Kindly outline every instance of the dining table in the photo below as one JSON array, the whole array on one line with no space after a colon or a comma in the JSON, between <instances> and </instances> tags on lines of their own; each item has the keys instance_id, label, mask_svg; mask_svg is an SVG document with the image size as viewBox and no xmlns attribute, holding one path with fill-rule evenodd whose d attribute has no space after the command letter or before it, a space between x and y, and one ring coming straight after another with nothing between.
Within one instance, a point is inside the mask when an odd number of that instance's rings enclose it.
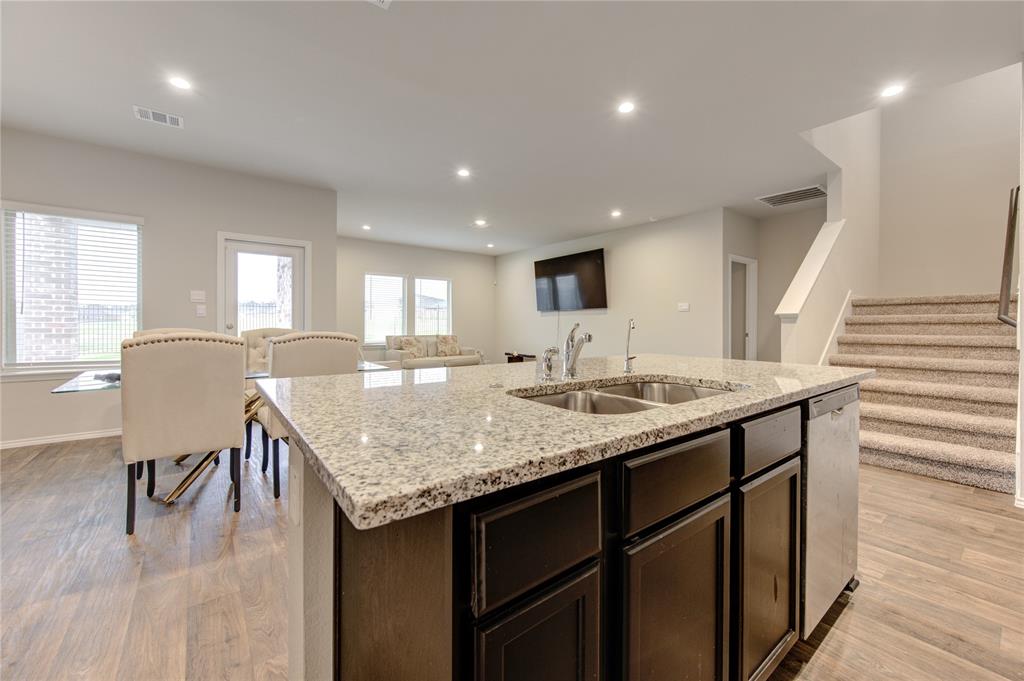
<instances>
[{"instance_id":1,"label":"dining table","mask_svg":"<svg viewBox=\"0 0 1024 681\"><path fill-rule=\"evenodd\" d=\"M51 394L74 394L121 389L121 378L119 368L113 367L94 370L84 371L51 390ZM162 501L166 504L171 504L186 491L210 464L219 462L219 452L212 451L205 454L201 460L192 468L178 484ZM244 410L244 423L248 424L255 419L259 409L264 404L261 396L255 391L247 391ZM363 360L357 360L357 372L371 372L392 370L389 366ZM254 380L270 377L269 372L258 371L245 373L245 380ZM174 458L175 463L181 465L192 454L187 454ZM138 472L141 476L141 465Z\"/></svg>"}]
</instances>

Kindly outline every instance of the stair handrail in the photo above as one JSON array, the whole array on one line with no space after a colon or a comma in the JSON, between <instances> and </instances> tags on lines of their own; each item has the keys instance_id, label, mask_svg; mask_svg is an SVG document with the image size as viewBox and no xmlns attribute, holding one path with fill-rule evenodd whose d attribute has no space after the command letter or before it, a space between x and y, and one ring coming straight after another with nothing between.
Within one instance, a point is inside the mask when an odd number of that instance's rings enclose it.
<instances>
[{"instance_id":1,"label":"stair handrail","mask_svg":"<svg viewBox=\"0 0 1024 681\"><path fill-rule=\"evenodd\" d=\"M1012 283L1013 261L1019 202L1020 185L1010 190L1009 206L1003 258L1002 273L1000 288L998 312L998 319L1012 327L1017 328L1017 321L1009 315Z\"/></svg>"}]
</instances>

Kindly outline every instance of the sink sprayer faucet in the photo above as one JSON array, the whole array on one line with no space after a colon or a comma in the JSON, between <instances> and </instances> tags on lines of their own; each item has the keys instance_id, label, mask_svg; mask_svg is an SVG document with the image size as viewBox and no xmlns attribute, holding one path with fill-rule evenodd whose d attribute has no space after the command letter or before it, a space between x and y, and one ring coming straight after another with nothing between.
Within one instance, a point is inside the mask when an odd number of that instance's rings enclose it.
<instances>
[{"instance_id":1,"label":"sink sprayer faucet","mask_svg":"<svg viewBox=\"0 0 1024 681\"><path fill-rule=\"evenodd\" d=\"M559 351L557 347L552 346L545 349L542 358L542 362L543 380L548 381L552 380L553 366L553 360L558 355Z\"/></svg>"},{"instance_id":2,"label":"sink sprayer faucet","mask_svg":"<svg viewBox=\"0 0 1024 681\"><path fill-rule=\"evenodd\" d=\"M577 321L570 331L563 346L563 371L562 376L563 380L576 377L576 364L584 344L592 341L592 335L588 332L583 333L577 338L576 333L580 325Z\"/></svg>"},{"instance_id":3,"label":"sink sprayer faucet","mask_svg":"<svg viewBox=\"0 0 1024 681\"><path fill-rule=\"evenodd\" d=\"M624 374L632 374L634 371L632 364L632 360L636 358L635 356L630 356L630 349L631 331L636 329L635 319L631 318L628 323L626 345L624 359Z\"/></svg>"}]
</instances>

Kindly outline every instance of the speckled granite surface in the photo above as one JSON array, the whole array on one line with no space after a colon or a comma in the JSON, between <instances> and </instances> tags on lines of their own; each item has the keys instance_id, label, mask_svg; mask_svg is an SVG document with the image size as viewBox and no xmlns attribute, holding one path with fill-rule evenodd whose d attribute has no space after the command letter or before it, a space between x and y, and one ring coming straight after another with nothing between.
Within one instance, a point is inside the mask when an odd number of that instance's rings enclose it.
<instances>
[{"instance_id":1,"label":"speckled granite surface","mask_svg":"<svg viewBox=\"0 0 1024 681\"><path fill-rule=\"evenodd\" d=\"M536 363L509 364L398 371L257 381L258 388L286 425L292 445L298 447L356 528L368 529L713 426L869 378L871 369L809 366L641 354L630 377L622 374L622 357L581 359L579 378L568 382L541 383ZM653 379L730 389L730 393L629 414L599 415L577 413L513 396L549 393L623 382Z\"/></svg>"}]
</instances>

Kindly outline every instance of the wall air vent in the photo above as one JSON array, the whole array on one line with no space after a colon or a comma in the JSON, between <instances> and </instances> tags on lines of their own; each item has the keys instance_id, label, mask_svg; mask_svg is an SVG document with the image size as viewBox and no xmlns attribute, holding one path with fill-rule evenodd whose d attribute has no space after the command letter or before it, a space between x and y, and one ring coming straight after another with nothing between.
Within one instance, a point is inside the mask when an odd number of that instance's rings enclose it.
<instances>
[{"instance_id":1,"label":"wall air vent","mask_svg":"<svg viewBox=\"0 0 1024 681\"><path fill-rule=\"evenodd\" d=\"M137 105L132 108L137 119L179 129L184 127L183 119L181 116L158 111Z\"/></svg>"},{"instance_id":2,"label":"wall air vent","mask_svg":"<svg viewBox=\"0 0 1024 681\"><path fill-rule=\"evenodd\" d=\"M758 200L772 207L777 207L806 201L827 196L827 193L821 185L816 185L767 196L758 197Z\"/></svg>"}]
</instances>

